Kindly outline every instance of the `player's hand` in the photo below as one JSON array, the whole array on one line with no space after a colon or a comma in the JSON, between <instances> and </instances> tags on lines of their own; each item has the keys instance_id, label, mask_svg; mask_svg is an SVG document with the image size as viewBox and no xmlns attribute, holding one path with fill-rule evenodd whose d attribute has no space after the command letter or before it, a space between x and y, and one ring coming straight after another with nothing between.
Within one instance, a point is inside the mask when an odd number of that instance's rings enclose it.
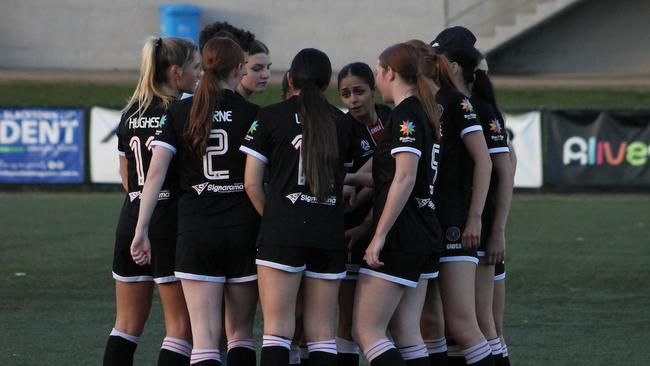
<instances>
[{"instance_id":1,"label":"player's hand","mask_svg":"<svg viewBox=\"0 0 650 366\"><path fill-rule=\"evenodd\" d=\"M345 241L347 245L347 249L350 250L360 241L369 234L370 229L367 225L361 224L361 225L351 228L345 231L344 236L345 234Z\"/></svg>"},{"instance_id":2,"label":"player's hand","mask_svg":"<svg viewBox=\"0 0 650 366\"><path fill-rule=\"evenodd\" d=\"M375 235L367 249L366 249L364 258L367 264L372 268L379 268L385 264L379 260L380 253L385 243L385 237L381 236L377 236Z\"/></svg>"},{"instance_id":3,"label":"player's hand","mask_svg":"<svg viewBox=\"0 0 650 366\"><path fill-rule=\"evenodd\" d=\"M356 187L346 185L343 186L342 198L343 202L344 212L347 212L353 209L356 205Z\"/></svg>"},{"instance_id":4,"label":"player's hand","mask_svg":"<svg viewBox=\"0 0 650 366\"><path fill-rule=\"evenodd\" d=\"M130 249L131 256L136 264L143 266L151 263L151 245L147 233L136 231Z\"/></svg>"},{"instance_id":5,"label":"player's hand","mask_svg":"<svg viewBox=\"0 0 650 366\"><path fill-rule=\"evenodd\" d=\"M481 226L481 220L480 216L478 217L472 217L468 218L465 228L461 237L461 243L465 249L476 249L480 246Z\"/></svg>"},{"instance_id":6,"label":"player's hand","mask_svg":"<svg viewBox=\"0 0 650 366\"><path fill-rule=\"evenodd\" d=\"M506 244L505 239L505 232L502 230L493 230L487 243L486 256L489 265L494 265L503 262L505 259L505 248Z\"/></svg>"}]
</instances>

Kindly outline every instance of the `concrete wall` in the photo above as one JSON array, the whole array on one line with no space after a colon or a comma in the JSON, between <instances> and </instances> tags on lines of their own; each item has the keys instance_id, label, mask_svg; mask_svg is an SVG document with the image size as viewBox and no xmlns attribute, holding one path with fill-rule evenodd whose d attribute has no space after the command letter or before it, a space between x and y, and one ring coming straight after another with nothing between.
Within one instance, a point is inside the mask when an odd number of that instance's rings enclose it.
<instances>
[{"instance_id":1,"label":"concrete wall","mask_svg":"<svg viewBox=\"0 0 650 366\"><path fill-rule=\"evenodd\" d=\"M224 20L252 31L270 47L274 70L285 70L297 51L305 47L317 47L328 53L336 70L351 61L364 61L374 65L377 56L386 47L396 42L414 38L429 41L444 27L443 0L409 0L409 6L393 0L353 0L189 0L185 2L203 6L202 25L219 20ZM143 40L148 35L157 35L159 31L158 5L171 1L152 0L0 0L0 68L81 69L94 70L137 69Z\"/></svg>"},{"instance_id":2,"label":"concrete wall","mask_svg":"<svg viewBox=\"0 0 650 366\"><path fill-rule=\"evenodd\" d=\"M584 73L597 74L650 74L650 1L626 0L589 0L581 3L516 40L492 52L488 58L491 72L505 74L537 73L542 74Z\"/></svg>"}]
</instances>

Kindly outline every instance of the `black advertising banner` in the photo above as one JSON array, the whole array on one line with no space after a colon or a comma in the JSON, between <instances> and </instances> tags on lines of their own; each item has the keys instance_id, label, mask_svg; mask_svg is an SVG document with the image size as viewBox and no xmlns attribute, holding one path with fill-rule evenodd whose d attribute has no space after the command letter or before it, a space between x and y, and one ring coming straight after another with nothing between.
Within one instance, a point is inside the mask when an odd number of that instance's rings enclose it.
<instances>
[{"instance_id":1,"label":"black advertising banner","mask_svg":"<svg viewBox=\"0 0 650 366\"><path fill-rule=\"evenodd\" d=\"M548 139L547 172L547 182L553 185L609 187L615 186L626 187L650 187L650 111L629 111L625 112L601 111L554 111L547 113Z\"/></svg>"}]
</instances>

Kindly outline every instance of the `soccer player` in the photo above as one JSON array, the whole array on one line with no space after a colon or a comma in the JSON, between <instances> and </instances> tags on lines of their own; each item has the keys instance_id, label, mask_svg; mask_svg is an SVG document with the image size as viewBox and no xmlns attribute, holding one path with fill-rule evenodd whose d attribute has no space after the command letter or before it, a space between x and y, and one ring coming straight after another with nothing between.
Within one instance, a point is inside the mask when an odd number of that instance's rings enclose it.
<instances>
[{"instance_id":1,"label":"soccer player","mask_svg":"<svg viewBox=\"0 0 650 366\"><path fill-rule=\"evenodd\" d=\"M303 326L309 352L309 362L313 365L337 365L335 335L332 326L336 312L336 302L340 280L346 275L345 266L346 253L344 239L341 194L346 165L351 165L349 124L342 112L328 103L323 94L331 79L331 64L326 54L319 50L308 48L300 51L293 59L288 76L288 84L298 95L260 110L257 121L252 124L241 150L247 154L245 184L248 195L262 217L256 262L258 266L260 299L264 318L264 330L261 366L288 365L291 340L294 333L296 298L302 281L303 299ZM268 193L264 193L263 180L265 165L269 171Z\"/></svg>"},{"instance_id":2,"label":"soccer player","mask_svg":"<svg viewBox=\"0 0 650 366\"><path fill-rule=\"evenodd\" d=\"M449 363L460 362L458 356L462 355L468 365L490 365L494 364L491 348L477 322L475 299L475 282L478 260L476 251L481 242L482 216L489 185L492 168L492 164L479 120L469 97L471 93L467 86L474 82L474 70L478 64L478 60L468 64L465 59L452 59L437 46L435 52L447 55L450 62L450 69L459 91L443 86L438 92L436 97L442 111L442 142L440 161L440 175L435 190L436 204L445 239L445 251L441 258L439 282L441 298L444 310L446 326L452 338L461 347L460 354L453 349L449 348Z\"/></svg>"},{"instance_id":3,"label":"soccer player","mask_svg":"<svg viewBox=\"0 0 650 366\"><path fill-rule=\"evenodd\" d=\"M373 190L369 187L355 187L345 186L351 193L352 199L344 218L346 240L348 249L347 260L347 274L341 284L339 292L339 318L338 323L337 346L338 357L340 366L359 365L359 349L352 337L351 331L354 290L362 258L372 233L372 200ZM348 109L348 115L353 137L353 155L354 165L348 172L355 173L372 157L384 131L384 124L388 119L391 111L388 106L374 103L375 91L375 82L373 72L366 63L356 62L343 66L338 75L338 89L341 100Z\"/></svg>"},{"instance_id":4,"label":"soccer player","mask_svg":"<svg viewBox=\"0 0 650 366\"><path fill-rule=\"evenodd\" d=\"M176 240L178 181L174 174L170 174L164 181L159 195L154 199L150 233L153 246L150 265L138 266L132 261L129 248L133 238L139 210L141 191L151 160L151 142L162 122L164 114L171 102L183 92L192 92L200 75L200 57L197 45L179 38L151 38L145 44L142 54L139 82L133 95L125 108L117 131L120 168L122 184L127 193L121 211L116 233L113 267L113 276L116 281L116 300L117 310L115 324L107 343L104 356L104 365L131 365L137 344L150 310L154 282L158 284L164 315L166 334L159 356L158 365L187 365L191 348L189 319L181 286L174 274L174 263Z\"/></svg>"},{"instance_id":5,"label":"soccer player","mask_svg":"<svg viewBox=\"0 0 650 366\"><path fill-rule=\"evenodd\" d=\"M268 48L265 44L258 40L254 40L251 45L246 65L247 72L240 83L237 88L237 92L245 98L248 99L254 93L261 93L265 91L269 81L271 74L270 68L272 63L271 62L270 53Z\"/></svg>"},{"instance_id":6,"label":"soccer player","mask_svg":"<svg viewBox=\"0 0 650 366\"><path fill-rule=\"evenodd\" d=\"M218 347L222 330L222 301L225 293L226 311L226 331L229 344L228 361L230 365L255 365L255 350L252 334L253 319L257 302L255 257L255 242L259 226L259 216L244 192L243 180L245 157L238 148L259 108L245 101L235 90L245 72L243 51L232 39L216 37L208 41L203 48L202 59L204 73L194 96L170 107L160 133L151 144L155 147L151 166L143 194L140 217L131 249L134 260L139 264L148 263L150 255L148 234L153 201L158 194L164 176L174 155L178 158L182 194L179 201L179 223L175 276L181 279L191 320L193 343L191 365L221 365L221 356Z\"/></svg>"},{"instance_id":7,"label":"soccer player","mask_svg":"<svg viewBox=\"0 0 650 366\"><path fill-rule=\"evenodd\" d=\"M236 42L242 49L247 57L254 46L255 48L255 35L248 31L234 26L227 22L214 22L204 27L199 34L199 46L201 53L206 43L213 38L218 37L223 37L230 38Z\"/></svg>"},{"instance_id":8,"label":"soccer player","mask_svg":"<svg viewBox=\"0 0 650 366\"><path fill-rule=\"evenodd\" d=\"M379 57L376 73L376 85L383 99L396 105L385 125L384 135L376 149L372 166L375 189L373 210L375 231L367 249L357 283L353 314L353 334L372 366L395 365L429 365L427 350L419 331L420 316L425 297L428 279L436 276L439 255L442 250L441 233L432 199L437 166L436 153L440 136L434 96L435 87L425 74L423 57L413 46L402 43L387 48ZM389 331L393 341L386 338Z\"/></svg>"}]
</instances>

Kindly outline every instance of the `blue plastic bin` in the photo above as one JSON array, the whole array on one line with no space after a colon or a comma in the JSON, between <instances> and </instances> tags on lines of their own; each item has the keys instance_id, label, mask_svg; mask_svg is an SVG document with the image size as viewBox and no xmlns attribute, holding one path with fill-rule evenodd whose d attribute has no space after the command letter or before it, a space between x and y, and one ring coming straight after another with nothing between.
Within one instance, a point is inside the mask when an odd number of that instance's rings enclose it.
<instances>
[{"instance_id":1,"label":"blue plastic bin","mask_svg":"<svg viewBox=\"0 0 650 366\"><path fill-rule=\"evenodd\" d=\"M159 7L161 35L161 37L179 37L191 39L198 44L199 24L200 16L202 12L201 8L197 6L188 4L164 4Z\"/></svg>"}]
</instances>

